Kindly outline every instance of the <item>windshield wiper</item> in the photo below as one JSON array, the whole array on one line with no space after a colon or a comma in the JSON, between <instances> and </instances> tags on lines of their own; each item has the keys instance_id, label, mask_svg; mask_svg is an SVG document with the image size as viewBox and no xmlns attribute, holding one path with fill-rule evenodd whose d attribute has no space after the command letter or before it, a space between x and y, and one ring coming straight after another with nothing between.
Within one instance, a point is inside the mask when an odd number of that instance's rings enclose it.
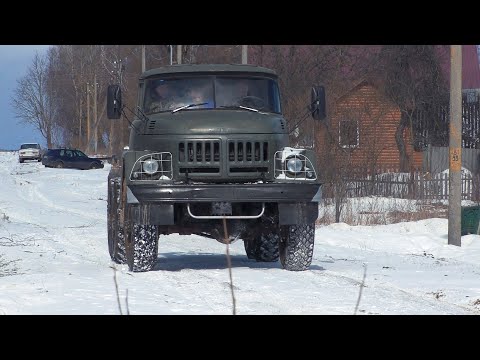
<instances>
[{"instance_id":1,"label":"windshield wiper","mask_svg":"<svg viewBox=\"0 0 480 360\"><path fill-rule=\"evenodd\" d=\"M207 105L208 103L209 102L206 102L202 103L195 103L187 105L182 106L171 111L171 113L174 113L181 110L196 106Z\"/></svg>"},{"instance_id":2,"label":"windshield wiper","mask_svg":"<svg viewBox=\"0 0 480 360\"><path fill-rule=\"evenodd\" d=\"M223 105L225 106L220 106L217 108L239 108L255 112L263 114L267 114L261 111L257 109L244 106L240 105Z\"/></svg>"}]
</instances>

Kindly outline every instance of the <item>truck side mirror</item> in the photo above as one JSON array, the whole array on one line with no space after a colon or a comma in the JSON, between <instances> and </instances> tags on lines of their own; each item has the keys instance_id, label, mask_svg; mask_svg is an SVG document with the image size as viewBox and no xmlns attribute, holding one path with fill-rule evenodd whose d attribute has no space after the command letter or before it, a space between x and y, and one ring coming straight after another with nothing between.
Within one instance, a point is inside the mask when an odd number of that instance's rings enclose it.
<instances>
[{"instance_id":1,"label":"truck side mirror","mask_svg":"<svg viewBox=\"0 0 480 360\"><path fill-rule=\"evenodd\" d=\"M122 107L122 100L121 89L119 85L109 85L107 89L107 117L110 119L119 119L121 115Z\"/></svg>"},{"instance_id":2,"label":"truck side mirror","mask_svg":"<svg viewBox=\"0 0 480 360\"><path fill-rule=\"evenodd\" d=\"M324 120L326 116L326 107L325 94L325 90L324 86L313 86L311 92L311 111L312 117L316 120Z\"/></svg>"}]
</instances>

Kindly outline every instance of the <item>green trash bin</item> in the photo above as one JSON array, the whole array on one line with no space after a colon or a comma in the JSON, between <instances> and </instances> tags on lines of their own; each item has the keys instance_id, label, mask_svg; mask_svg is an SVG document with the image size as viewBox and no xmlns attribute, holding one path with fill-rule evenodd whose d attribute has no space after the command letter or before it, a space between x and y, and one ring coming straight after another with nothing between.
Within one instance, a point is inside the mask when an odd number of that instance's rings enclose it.
<instances>
[{"instance_id":1,"label":"green trash bin","mask_svg":"<svg viewBox=\"0 0 480 360\"><path fill-rule=\"evenodd\" d=\"M480 218L480 206L465 206L461 208L461 235L474 234L479 234L480 228L479 230Z\"/></svg>"}]
</instances>

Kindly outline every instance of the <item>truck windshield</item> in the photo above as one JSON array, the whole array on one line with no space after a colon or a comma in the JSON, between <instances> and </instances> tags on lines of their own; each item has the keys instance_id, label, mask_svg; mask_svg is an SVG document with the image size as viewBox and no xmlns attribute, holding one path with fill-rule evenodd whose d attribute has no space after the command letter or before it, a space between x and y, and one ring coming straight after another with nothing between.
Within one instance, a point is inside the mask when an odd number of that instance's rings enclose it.
<instances>
[{"instance_id":1,"label":"truck windshield","mask_svg":"<svg viewBox=\"0 0 480 360\"><path fill-rule=\"evenodd\" d=\"M195 111L205 109L217 109L236 108L240 109L246 107L266 112L281 113L278 87L276 81L268 78L230 76L199 76L197 77L147 80L145 85L144 112L150 114L166 111L170 111L184 107L185 111ZM192 104L201 104L196 107Z\"/></svg>"}]
</instances>

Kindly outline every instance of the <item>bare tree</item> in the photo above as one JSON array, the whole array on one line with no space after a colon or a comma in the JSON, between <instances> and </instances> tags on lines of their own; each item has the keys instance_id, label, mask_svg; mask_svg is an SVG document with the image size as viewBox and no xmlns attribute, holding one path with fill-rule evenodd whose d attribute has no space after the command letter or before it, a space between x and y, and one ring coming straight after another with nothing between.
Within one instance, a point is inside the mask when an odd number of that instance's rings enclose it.
<instances>
[{"instance_id":1,"label":"bare tree","mask_svg":"<svg viewBox=\"0 0 480 360\"><path fill-rule=\"evenodd\" d=\"M17 86L14 90L14 94L11 100L15 113L15 117L26 123L33 125L37 129L38 129L47 142L47 146L51 148L53 139L55 119L58 113L58 108L54 100L58 95L55 88L48 78L49 67L48 54L42 56L36 51L32 64L28 67L26 75L17 80Z\"/></svg>"},{"instance_id":2,"label":"bare tree","mask_svg":"<svg viewBox=\"0 0 480 360\"><path fill-rule=\"evenodd\" d=\"M192 60L196 63L241 63L241 45L197 45L193 46L183 47L184 51L190 52L186 58Z\"/></svg>"},{"instance_id":3,"label":"bare tree","mask_svg":"<svg viewBox=\"0 0 480 360\"><path fill-rule=\"evenodd\" d=\"M107 150L114 154L114 147L120 147L125 141L124 127L122 123L115 123L107 121L105 116L106 86L113 82L121 83L125 94L126 104L131 103L127 88L135 90L136 86L131 84L133 80L137 80L140 68L136 69L139 60L136 51L137 46L62 45L53 47L54 56L49 59L49 82L53 84L57 90L58 95L55 100L59 113L57 124L62 133L62 144L69 146L76 145L86 151L100 151ZM126 66L133 70L133 74L128 74L131 79L124 79L123 75Z\"/></svg>"},{"instance_id":4,"label":"bare tree","mask_svg":"<svg viewBox=\"0 0 480 360\"><path fill-rule=\"evenodd\" d=\"M383 78L384 92L400 109L401 115L395 134L396 141L400 156L400 171L409 171L411 161L405 142L405 129L410 129L411 138L410 143L414 146L414 139L413 130L417 121L415 114L428 109L435 109L444 104L447 99L447 84L442 69L442 57L444 50L441 46L427 45L384 45L380 53L378 61L380 65L377 69ZM429 118L427 122L428 126L433 129L439 119L435 118L437 111L428 111Z\"/></svg>"},{"instance_id":5,"label":"bare tree","mask_svg":"<svg viewBox=\"0 0 480 360\"><path fill-rule=\"evenodd\" d=\"M91 106L87 108L88 101L87 98L92 96L92 89L91 70L93 62L91 55L92 46L86 45L61 45L52 47L52 52L54 55L49 58L49 82L53 84L57 90L58 95L54 100L58 109L59 115L56 123L62 132L62 139L61 143L66 146L75 146L85 149L86 138L89 131L87 128L87 118L92 119L92 111Z\"/></svg>"},{"instance_id":6,"label":"bare tree","mask_svg":"<svg viewBox=\"0 0 480 360\"><path fill-rule=\"evenodd\" d=\"M71 145L76 144L78 148L83 148L85 142L84 138L87 133L87 118L89 109L86 108L87 100L87 64L80 47L72 45L55 46L57 53L58 59L52 72L52 77L55 84L61 90L62 98L58 100L64 105L61 107L61 119L62 127L65 128L65 135L64 142Z\"/></svg>"}]
</instances>

